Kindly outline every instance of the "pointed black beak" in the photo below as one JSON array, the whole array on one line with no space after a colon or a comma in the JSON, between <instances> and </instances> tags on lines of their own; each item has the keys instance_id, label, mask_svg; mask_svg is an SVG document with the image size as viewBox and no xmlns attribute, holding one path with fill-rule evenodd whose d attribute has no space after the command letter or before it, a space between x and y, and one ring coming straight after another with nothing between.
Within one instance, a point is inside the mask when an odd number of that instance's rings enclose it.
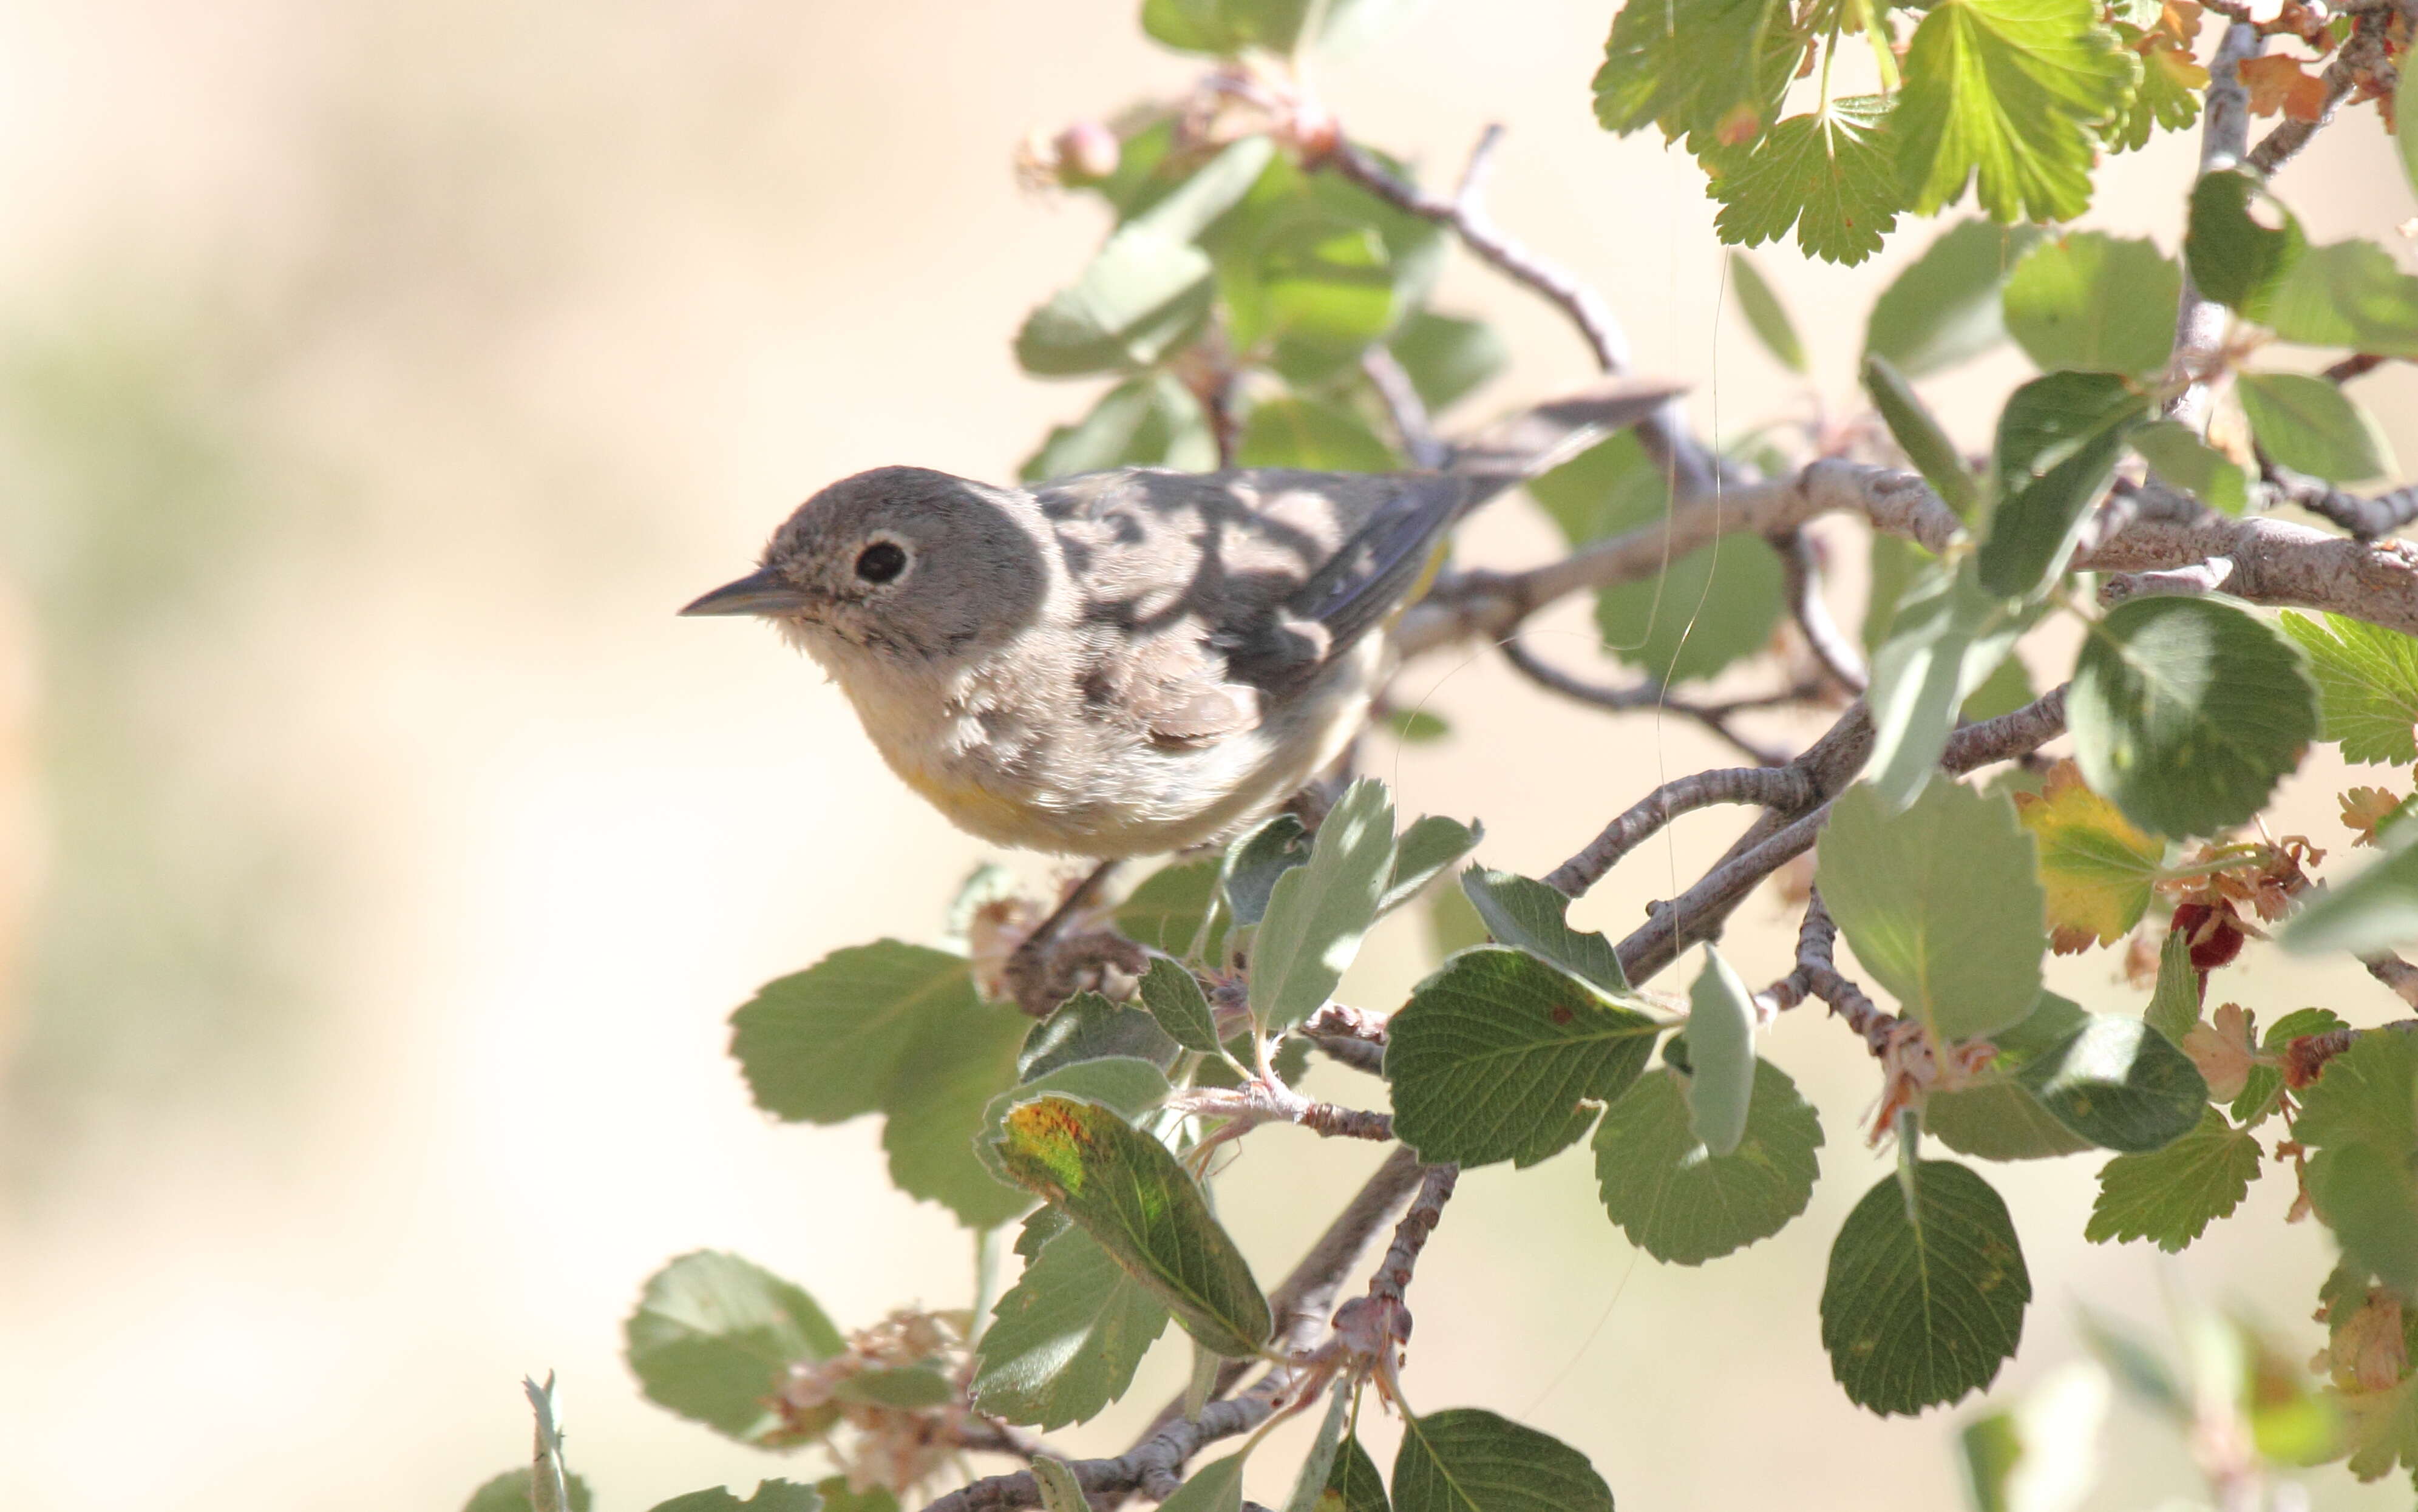
<instances>
[{"instance_id":1,"label":"pointed black beak","mask_svg":"<svg viewBox=\"0 0 2418 1512\"><path fill-rule=\"evenodd\" d=\"M723 586L696 599L679 611L681 616L730 616L737 615L783 616L802 613L807 605L807 596L768 567Z\"/></svg>"}]
</instances>

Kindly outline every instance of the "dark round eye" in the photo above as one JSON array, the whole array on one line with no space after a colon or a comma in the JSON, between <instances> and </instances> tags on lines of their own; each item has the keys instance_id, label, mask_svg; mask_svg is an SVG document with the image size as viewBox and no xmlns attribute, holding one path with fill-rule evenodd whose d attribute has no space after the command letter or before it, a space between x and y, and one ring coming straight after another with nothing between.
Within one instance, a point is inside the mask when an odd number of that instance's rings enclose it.
<instances>
[{"instance_id":1,"label":"dark round eye","mask_svg":"<svg viewBox=\"0 0 2418 1512\"><path fill-rule=\"evenodd\" d=\"M865 547L856 559L855 572L859 577L870 583L880 584L894 580L907 567L908 558L906 551L894 542L879 541Z\"/></svg>"}]
</instances>

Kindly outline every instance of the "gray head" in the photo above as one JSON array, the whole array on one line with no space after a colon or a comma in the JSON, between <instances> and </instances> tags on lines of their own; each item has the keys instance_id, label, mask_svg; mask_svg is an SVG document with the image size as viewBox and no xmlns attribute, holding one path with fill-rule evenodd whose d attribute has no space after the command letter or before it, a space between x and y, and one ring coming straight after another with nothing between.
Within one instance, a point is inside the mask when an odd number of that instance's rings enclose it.
<instances>
[{"instance_id":1,"label":"gray head","mask_svg":"<svg viewBox=\"0 0 2418 1512\"><path fill-rule=\"evenodd\" d=\"M838 481L811 497L774 531L757 572L701 597L680 611L685 615L756 615L773 619L789 637L817 651L826 636L878 655L929 661L978 653L1000 645L1033 622L1043 604L1048 578L1038 533L1046 527L1027 496L925 468L889 466Z\"/></svg>"}]
</instances>

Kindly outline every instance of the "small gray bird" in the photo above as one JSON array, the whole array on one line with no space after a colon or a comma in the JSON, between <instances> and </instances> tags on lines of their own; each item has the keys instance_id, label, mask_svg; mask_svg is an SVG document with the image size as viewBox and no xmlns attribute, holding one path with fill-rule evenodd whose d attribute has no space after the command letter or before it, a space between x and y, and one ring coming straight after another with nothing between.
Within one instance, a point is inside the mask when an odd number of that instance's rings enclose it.
<instances>
[{"instance_id":1,"label":"small gray bird","mask_svg":"<svg viewBox=\"0 0 2418 1512\"><path fill-rule=\"evenodd\" d=\"M814 495L773 533L758 571L692 602L681 613L769 618L837 681L892 770L963 830L999 844L1101 859L1167 852L1226 837L1278 807L1331 763L1361 726L1384 670L1384 628L1427 586L1450 529L1469 510L1653 411L1679 390L1669 384L1625 381L1521 413L1459 449L1444 471L1362 475L1263 468L1196 475L1136 466L1071 477L1028 490L994 487L928 469L888 466L845 479Z\"/></svg>"}]
</instances>

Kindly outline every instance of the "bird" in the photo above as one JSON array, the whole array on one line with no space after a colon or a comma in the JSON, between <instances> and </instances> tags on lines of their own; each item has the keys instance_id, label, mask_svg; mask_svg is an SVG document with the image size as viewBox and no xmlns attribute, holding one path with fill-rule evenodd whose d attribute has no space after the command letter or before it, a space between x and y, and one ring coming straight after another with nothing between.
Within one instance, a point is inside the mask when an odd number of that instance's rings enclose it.
<instances>
[{"instance_id":1,"label":"bird","mask_svg":"<svg viewBox=\"0 0 2418 1512\"><path fill-rule=\"evenodd\" d=\"M754 572L695 599L680 614L765 618L835 680L890 769L961 830L994 844L1100 861L1174 852L1228 839L1271 814L1334 763L1362 725L1385 671L1385 630L1432 579L1451 528L1479 504L1651 413L1681 391L1668 383L1626 378L1519 413L1455 450L1442 469L1362 474L1255 466L1201 474L1148 466L1119 466L1025 487L996 486L925 467L884 466L837 481L812 496L774 530Z\"/></svg>"}]
</instances>

